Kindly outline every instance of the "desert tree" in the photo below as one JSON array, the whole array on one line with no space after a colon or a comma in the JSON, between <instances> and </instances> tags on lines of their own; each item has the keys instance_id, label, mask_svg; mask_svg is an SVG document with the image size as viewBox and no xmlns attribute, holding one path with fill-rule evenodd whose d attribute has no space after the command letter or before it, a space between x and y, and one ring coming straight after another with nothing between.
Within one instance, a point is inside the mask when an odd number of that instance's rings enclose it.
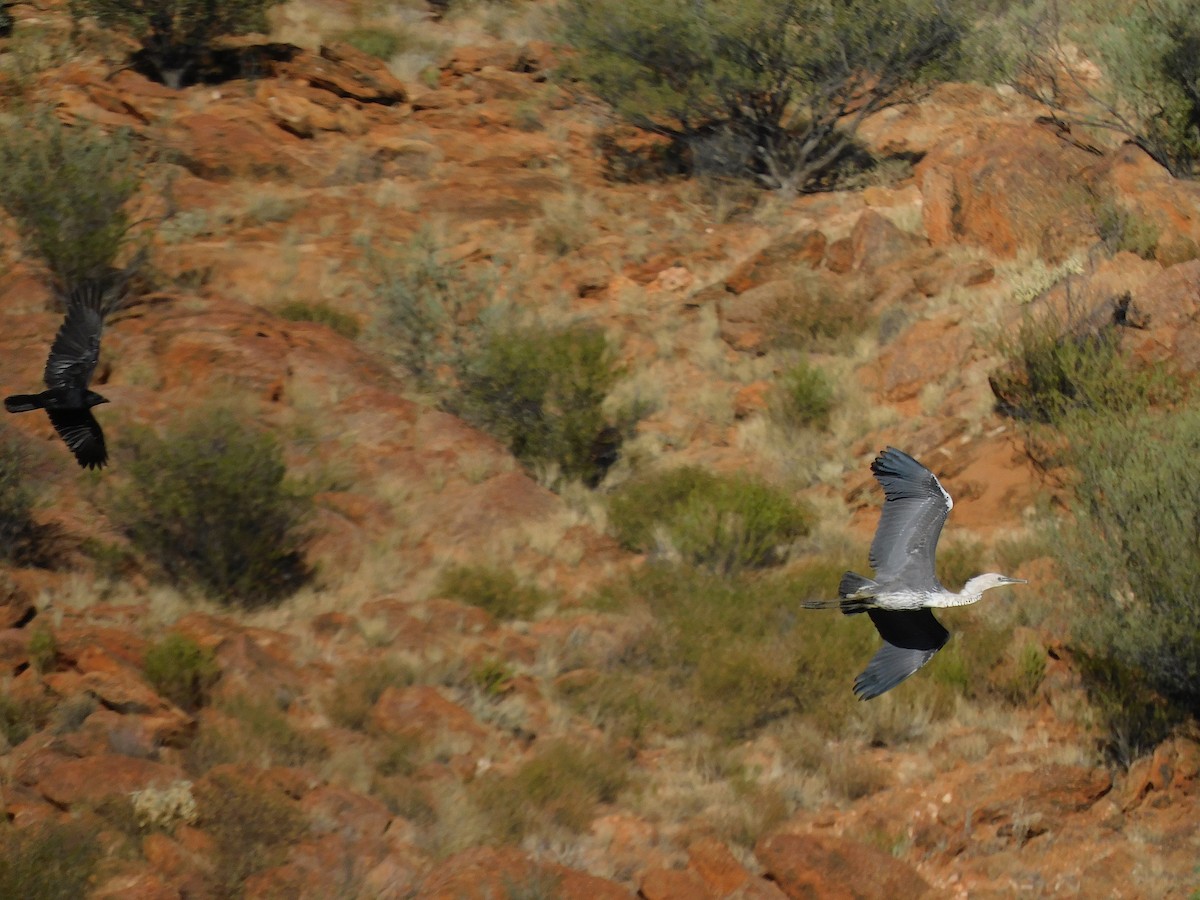
<instances>
[{"instance_id":1,"label":"desert tree","mask_svg":"<svg viewBox=\"0 0 1200 900\"><path fill-rule=\"evenodd\" d=\"M1133 4L1104 0L1082 10L1051 0L1027 5L1015 5L997 19L990 47L995 67L994 76L1007 81L1021 92L1040 101L1068 123L1115 132L1135 144L1177 177L1194 177L1200 160L1200 0L1142 0Z\"/></svg>"},{"instance_id":2,"label":"desert tree","mask_svg":"<svg viewBox=\"0 0 1200 900\"><path fill-rule=\"evenodd\" d=\"M218 37L267 31L266 11L279 0L70 0L70 10L76 19L92 16L103 26L127 34L141 45L141 56L168 87L179 88L188 82Z\"/></svg>"},{"instance_id":3,"label":"desert tree","mask_svg":"<svg viewBox=\"0 0 1200 900\"><path fill-rule=\"evenodd\" d=\"M954 69L969 26L967 5L940 0L746 0L740 4L715 0L567 0L562 13L565 37L579 52L567 70L635 125L663 134L690 151L693 172L709 166L733 175L752 172L769 187L791 191L812 189L835 168L852 147L858 127L871 114L915 98Z\"/></svg>"}]
</instances>

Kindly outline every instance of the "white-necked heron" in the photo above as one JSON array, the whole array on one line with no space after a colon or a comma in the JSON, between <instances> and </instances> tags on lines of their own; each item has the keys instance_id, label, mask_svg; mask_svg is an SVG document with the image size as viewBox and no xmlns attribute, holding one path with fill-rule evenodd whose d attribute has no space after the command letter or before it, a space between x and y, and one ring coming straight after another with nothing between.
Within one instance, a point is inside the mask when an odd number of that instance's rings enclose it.
<instances>
[{"instance_id":1,"label":"white-necked heron","mask_svg":"<svg viewBox=\"0 0 1200 900\"><path fill-rule=\"evenodd\" d=\"M874 580L849 571L841 578L838 601L813 601L804 604L810 608L840 608L844 614L868 613L884 643L854 682L854 693L861 699L872 699L896 686L929 662L949 638L949 633L936 619L930 609L977 603L986 589L1026 581L990 572L970 578L959 593L947 590L938 580L935 571L936 546L953 501L932 472L903 451L889 447L871 463L871 471L884 490L885 501L868 559L875 572Z\"/></svg>"}]
</instances>

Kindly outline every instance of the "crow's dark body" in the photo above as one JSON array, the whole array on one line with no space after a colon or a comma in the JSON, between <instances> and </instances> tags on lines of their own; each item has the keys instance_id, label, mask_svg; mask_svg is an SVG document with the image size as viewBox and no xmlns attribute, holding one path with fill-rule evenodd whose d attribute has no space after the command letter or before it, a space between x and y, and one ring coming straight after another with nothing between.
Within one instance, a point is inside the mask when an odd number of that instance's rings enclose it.
<instances>
[{"instance_id":1,"label":"crow's dark body","mask_svg":"<svg viewBox=\"0 0 1200 900\"><path fill-rule=\"evenodd\" d=\"M107 454L103 433L91 411L92 407L110 401L88 388L99 358L100 339L103 326L103 292L96 287L89 286L72 292L67 299L67 313L52 345L44 372L45 391L38 394L13 395L4 400L6 410L13 413L45 409L56 431L74 454L80 466L94 469L106 465Z\"/></svg>"}]
</instances>

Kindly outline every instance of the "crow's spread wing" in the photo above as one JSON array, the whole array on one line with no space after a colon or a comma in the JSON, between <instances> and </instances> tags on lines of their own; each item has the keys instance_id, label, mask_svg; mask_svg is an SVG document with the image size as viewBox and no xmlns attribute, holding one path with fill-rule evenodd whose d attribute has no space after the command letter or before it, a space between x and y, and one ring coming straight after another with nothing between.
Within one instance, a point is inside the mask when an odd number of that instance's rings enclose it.
<instances>
[{"instance_id":1,"label":"crow's spread wing","mask_svg":"<svg viewBox=\"0 0 1200 900\"><path fill-rule=\"evenodd\" d=\"M100 468L107 462L107 452L101 427L90 411L86 409L60 409L47 411L51 422L57 432L74 454L80 466L91 469Z\"/></svg>"},{"instance_id":2,"label":"crow's spread wing","mask_svg":"<svg viewBox=\"0 0 1200 900\"><path fill-rule=\"evenodd\" d=\"M98 362L103 319L103 293L97 287L90 285L72 293L67 299L67 315L53 342L45 368L44 379L46 386L53 390L85 391Z\"/></svg>"}]
</instances>

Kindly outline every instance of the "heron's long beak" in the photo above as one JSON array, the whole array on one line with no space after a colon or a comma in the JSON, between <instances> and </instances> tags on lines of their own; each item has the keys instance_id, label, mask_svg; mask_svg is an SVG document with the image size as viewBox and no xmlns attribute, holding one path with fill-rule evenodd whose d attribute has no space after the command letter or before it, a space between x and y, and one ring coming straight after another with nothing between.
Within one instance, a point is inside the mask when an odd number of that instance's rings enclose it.
<instances>
[{"instance_id":1,"label":"heron's long beak","mask_svg":"<svg viewBox=\"0 0 1200 900\"><path fill-rule=\"evenodd\" d=\"M1027 584L1029 580L1025 579L1015 578L1004 576L1003 575L1004 583L1009 584Z\"/></svg>"}]
</instances>

